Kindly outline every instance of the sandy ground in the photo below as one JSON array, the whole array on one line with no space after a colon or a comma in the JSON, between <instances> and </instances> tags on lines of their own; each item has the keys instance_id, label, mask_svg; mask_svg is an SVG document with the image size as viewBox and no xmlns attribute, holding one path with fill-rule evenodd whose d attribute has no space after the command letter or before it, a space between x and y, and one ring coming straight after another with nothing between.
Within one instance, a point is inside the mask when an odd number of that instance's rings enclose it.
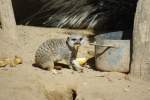
<instances>
[{"instance_id":1,"label":"sandy ground","mask_svg":"<svg viewBox=\"0 0 150 100\"><path fill-rule=\"evenodd\" d=\"M56 75L52 74L47 71L32 67L30 64L24 64L22 65L18 65L17 67L13 68L8 67L0 69L0 100L72 100L74 99L48 99L46 94L45 91L62 91L68 88L76 90L77 94L77 98L79 98L75 100L128 100L126 99L133 100L149 100L150 98L150 84L147 82L135 81L131 81L126 79L123 74L117 73L104 73L88 69L83 73L72 72L71 70L67 69L63 69ZM55 94L55 98L57 97L57 94ZM62 93L66 94L65 92Z\"/></svg>"},{"instance_id":2,"label":"sandy ground","mask_svg":"<svg viewBox=\"0 0 150 100\"><path fill-rule=\"evenodd\" d=\"M20 52L19 50L17 54L24 58L22 59L24 60L23 64L17 66L12 68L8 66L3 68L0 68L0 100L150 100L150 82L131 80L124 74L113 72L104 72L96 71L92 69L84 68L84 72L83 73L79 73L66 68L62 68L62 70L57 70L58 74L53 74L48 71L37 68L32 66L34 62L34 55L35 51L41 42L44 41L49 38L57 38L66 36L66 34L59 34L63 31L50 30L38 29L34 30L29 28L24 30L23 31L21 27L19 27L19 44L21 44ZM84 51L88 50L93 49L93 47L88 47L90 48ZM75 92L74 99L72 96ZM9 51L8 49L4 48L6 50L2 50L4 51L8 50Z\"/></svg>"}]
</instances>

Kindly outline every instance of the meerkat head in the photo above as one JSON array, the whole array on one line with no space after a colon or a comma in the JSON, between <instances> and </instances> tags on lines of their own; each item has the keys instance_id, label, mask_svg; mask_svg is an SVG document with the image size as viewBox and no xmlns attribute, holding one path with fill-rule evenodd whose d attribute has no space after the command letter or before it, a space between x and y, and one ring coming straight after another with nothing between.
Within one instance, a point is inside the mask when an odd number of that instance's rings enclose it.
<instances>
[{"instance_id":1,"label":"meerkat head","mask_svg":"<svg viewBox=\"0 0 150 100\"><path fill-rule=\"evenodd\" d=\"M84 40L85 37L81 35L77 34L70 34L72 35L68 36L67 41L68 44L71 48L78 49L78 47L79 47L84 43L85 39Z\"/></svg>"}]
</instances>

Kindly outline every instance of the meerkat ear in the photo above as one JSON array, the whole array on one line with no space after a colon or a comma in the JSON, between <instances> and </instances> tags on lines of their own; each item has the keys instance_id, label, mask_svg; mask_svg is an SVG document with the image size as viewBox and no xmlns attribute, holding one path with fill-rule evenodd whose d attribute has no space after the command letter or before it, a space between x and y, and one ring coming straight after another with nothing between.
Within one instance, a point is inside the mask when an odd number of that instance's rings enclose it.
<instances>
[{"instance_id":1,"label":"meerkat ear","mask_svg":"<svg viewBox=\"0 0 150 100\"><path fill-rule=\"evenodd\" d=\"M69 41L70 37L69 39L69 35L67 38L67 41Z\"/></svg>"},{"instance_id":2,"label":"meerkat ear","mask_svg":"<svg viewBox=\"0 0 150 100\"><path fill-rule=\"evenodd\" d=\"M72 32L65 32L65 34L72 35L74 33Z\"/></svg>"},{"instance_id":3,"label":"meerkat ear","mask_svg":"<svg viewBox=\"0 0 150 100\"><path fill-rule=\"evenodd\" d=\"M67 32L68 35L71 35L73 33L71 32Z\"/></svg>"}]
</instances>

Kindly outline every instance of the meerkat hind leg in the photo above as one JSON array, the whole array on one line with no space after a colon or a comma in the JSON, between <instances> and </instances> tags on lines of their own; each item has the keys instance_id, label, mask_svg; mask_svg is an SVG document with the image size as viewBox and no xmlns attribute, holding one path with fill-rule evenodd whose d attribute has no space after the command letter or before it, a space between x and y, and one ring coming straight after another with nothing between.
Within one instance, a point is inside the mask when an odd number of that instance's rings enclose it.
<instances>
[{"instance_id":1,"label":"meerkat hind leg","mask_svg":"<svg viewBox=\"0 0 150 100\"><path fill-rule=\"evenodd\" d=\"M54 62L50 61L49 61L45 63L44 63L42 67L45 69L46 69L52 73L55 74L57 74L57 72L54 68Z\"/></svg>"},{"instance_id":2,"label":"meerkat hind leg","mask_svg":"<svg viewBox=\"0 0 150 100\"><path fill-rule=\"evenodd\" d=\"M68 65L70 69L73 69L73 66L72 65Z\"/></svg>"}]
</instances>

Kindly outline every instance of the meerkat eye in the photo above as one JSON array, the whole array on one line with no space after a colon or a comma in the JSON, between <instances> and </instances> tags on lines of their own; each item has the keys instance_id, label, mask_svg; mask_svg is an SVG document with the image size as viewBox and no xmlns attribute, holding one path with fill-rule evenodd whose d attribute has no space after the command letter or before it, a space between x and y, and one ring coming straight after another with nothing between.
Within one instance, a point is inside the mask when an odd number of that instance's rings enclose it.
<instances>
[{"instance_id":1,"label":"meerkat eye","mask_svg":"<svg viewBox=\"0 0 150 100\"><path fill-rule=\"evenodd\" d=\"M80 38L80 41L84 40L82 39L84 38Z\"/></svg>"},{"instance_id":2,"label":"meerkat eye","mask_svg":"<svg viewBox=\"0 0 150 100\"><path fill-rule=\"evenodd\" d=\"M70 40L75 41L77 40L74 38Z\"/></svg>"}]
</instances>

